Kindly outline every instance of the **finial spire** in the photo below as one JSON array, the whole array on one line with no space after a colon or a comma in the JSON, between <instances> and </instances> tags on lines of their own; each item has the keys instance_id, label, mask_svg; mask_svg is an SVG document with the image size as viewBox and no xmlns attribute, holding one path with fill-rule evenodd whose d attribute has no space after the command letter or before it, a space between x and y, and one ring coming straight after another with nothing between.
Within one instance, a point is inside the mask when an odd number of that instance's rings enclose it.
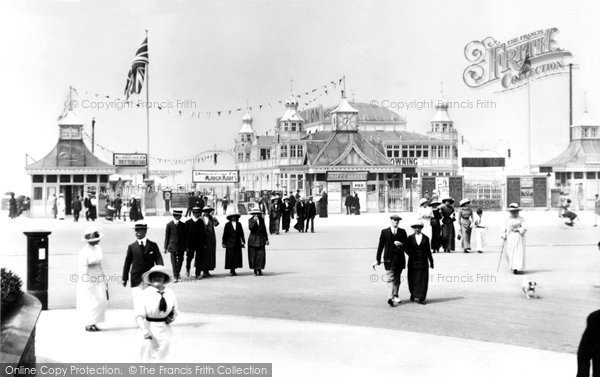
<instances>
[{"instance_id":1,"label":"finial spire","mask_svg":"<svg viewBox=\"0 0 600 377\"><path fill-rule=\"evenodd\" d=\"M587 92L584 92L584 112L586 113L588 112L587 101Z\"/></svg>"}]
</instances>

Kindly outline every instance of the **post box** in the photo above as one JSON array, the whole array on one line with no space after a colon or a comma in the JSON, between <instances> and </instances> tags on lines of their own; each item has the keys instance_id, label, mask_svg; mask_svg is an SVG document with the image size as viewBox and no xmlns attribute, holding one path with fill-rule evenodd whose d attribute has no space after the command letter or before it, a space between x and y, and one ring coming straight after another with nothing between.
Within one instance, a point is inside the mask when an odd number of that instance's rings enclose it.
<instances>
[{"instance_id":1,"label":"post box","mask_svg":"<svg viewBox=\"0 0 600 377\"><path fill-rule=\"evenodd\" d=\"M39 299L42 305L42 310L48 310L48 277L49 255L49 239L50 231L31 231L29 232L24 232L27 238L27 291L31 294Z\"/></svg>"}]
</instances>

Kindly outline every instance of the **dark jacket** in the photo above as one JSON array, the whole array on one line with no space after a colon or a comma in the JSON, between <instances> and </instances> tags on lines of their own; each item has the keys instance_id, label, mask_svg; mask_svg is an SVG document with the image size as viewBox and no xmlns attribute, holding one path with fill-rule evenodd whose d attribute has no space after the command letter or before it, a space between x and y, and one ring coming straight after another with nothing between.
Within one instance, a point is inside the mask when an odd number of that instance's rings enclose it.
<instances>
[{"instance_id":1,"label":"dark jacket","mask_svg":"<svg viewBox=\"0 0 600 377\"><path fill-rule=\"evenodd\" d=\"M352 201L353 206L357 209L358 209L362 208L360 206L360 200L358 196L359 195L355 195L353 198L353 203Z\"/></svg>"},{"instance_id":2,"label":"dark jacket","mask_svg":"<svg viewBox=\"0 0 600 377\"><path fill-rule=\"evenodd\" d=\"M420 244L417 244L415 235L411 234L408 238L406 253L409 257L408 259L407 268L412 269L427 269L434 264L433 258L431 252L430 240L426 235L422 234L422 239Z\"/></svg>"},{"instance_id":3,"label":"dark jacket","mask_svg":"<svg viewBox=\"0 0 600 377\"><path fill-rule=\"evenodd\" d=\"M248 245L254 247L264 247L268 241L268 237L264 218L259 217L257 222L253 215L248 221L250 232L248 240Z\"/></svg>"},{"instance_id":4,"label":"dark jacket","mask_svg":"<svg viewBox=\"0 0 600 377\"><path fill-rule=\"evenodd\" d=\"M242 248L245 244L245 235L242 226L240 222L238 222L235 231L231 222L227 222L225 225L222 238L222 245L227 249L235 249Z\"/></svg>"},{"instance_id":5,"label":"dark jacket","mask_svg":"<svg viewBox=\"0 0 600 377\"><path fill-rule=\"evenodd\" d=\"M180 221L176 224L172 219L166 226L165 232L164 249L170 252L175 252L182 251L186 250L186 226L184 222Z\"/></svg>"},{"instance_id":6,"label":"dark jacket","mask_svg":"<svg viewBox=\"0 0 600 377\"><path fill-rule=\"evenodd\" d=\"M306 214L306 206L304 201L297 201L296 206L296 213L299 219L300 220L304 219Z\"/></svg>"},{"instance_id":7,"label":"dark jacket","mask_svg":"<svg viewBox=\"0 0 600 377\"><path fill-rule=\"evenodd\" d=\"M344 204L347 207L351 207L353 205L354 197L350 195L347 195L345 199Z\"/></svg>"},{"instance_id":8,"label":"dark jacket","mask_svg":"<svg viewBox=\"0 0 600 377\"><path fill-rule=\"evenodd\" d=\"M306 203L305 208L305 218L314 218L316 215L316 206L314 202L310 201Z\"/></svg>"},{"instance_id":9,"label":"dark jacket","mask_svg":"<svg viewBox=\"0 0 600 377\"><path fill-rule=\"evenodd\" d=\"M196 221L190 219L185 223L186 227L186 248L190 250L203 251L206 246L206 231L204 222L202 218L200 218Z\"/></svg>"},{"instance_id":10,"label":"dark jacket","mask_svg":"<svg viewBox=\"0 0 600 377\"><path fill-rule=\"evenodd\" d=\"M577 354L578 366L577 377L590 377L590 366L593 365L593 377L600 377L600 310L590 313L587 319L587 326L582 336Z\"/></svg>"},{"instance_id":11,"label":"dark jacket","mask_svg":"<svg viewBox=\"0 0 600 377\"><path fill-rule=\"evenodd\" d=\"M144 250L142 250L137 240L129 245L127 251L123 271L122 278L124 282L130 280L131 287L136 287L142 283L142 275L149 270L155 265L163 265L163 260L157 244L147 239Z\"/></svg>"},{"instance_id":12,"label":"dark jacket","mask_svg":"<svg viewBox=\"0 0 600 377\"><path fill-rule=\"evenodd\" d=\"M398 227L395 237L393 234L391 228L386 228L381 231L376 259L378 263L382 262L386 263L390 263L391 267L397 269L404 269L406 264L405 255L404 255L407 243L407 235L404 229ZM398 248L394 243L394 241L398 241L403 244Z\"/></svg>"},{"instance_id":13,"label":"dark jacket","mask_svg":"<svg viewBox=\"0 0 600 377\"><path fill-rule=\"evenodd\" d=\"M296 199L294 195L290 195L289 198L289 203L291 207L291 208L295 208L296 203Z\"/></svg>"},{"instance_id":14,"label":"dark jacket","mask_svg":"<svg viewBox=\"0 0 600 377\"><path fill-rule=\"evenodd\" d=\"M72 210L75 212L80 212L82 209L82 204L80 200L76 199L72 201Z\"/></svg>"}]
</instances>

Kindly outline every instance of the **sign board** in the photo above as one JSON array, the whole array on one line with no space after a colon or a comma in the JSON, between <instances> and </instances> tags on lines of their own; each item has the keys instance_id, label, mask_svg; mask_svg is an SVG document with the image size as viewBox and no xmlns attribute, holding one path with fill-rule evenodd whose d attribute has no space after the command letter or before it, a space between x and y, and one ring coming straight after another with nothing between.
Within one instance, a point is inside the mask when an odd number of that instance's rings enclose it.
<instances>
[{"instance_id":1,"label":"sign board","mask_svg":"<svg viewBox=\"0 0 600 377\"><path fill-rule=\"evenodd\" d=\"M113 166L147 166L147 154L137 153L113 153Z\"/></svg>"},{"instance_id":2,"label":"sign board","mask_svg":"<svg viewBox=\"0 0 600 377\"><path fill-rule=\"evenodd\" d=\"M352 186L353 188L353 190L360 191L366 191L366 182L353 182Z\"/></svg>"},{"instance_id":3,"label":"sign board","mask_svg":"<svg viewBox=\"0 0 600 377\"><path fill-rule=\"evenodd\" d=\"M346 181L366 181L368 172L340 171L332 171L327 173L327 181L339 181L337 182Z\"/></svg>"},{"instance_id":4,"label":"sign board","mask_svg":"<svg viewBox=\"0 0 600 377\"><path fill-rule=\"evenodd\" d=\"M192 170L192 182L197 183L235 183L239 182L239 172L236 170Z\"/></svg>"},{"instance_id":5,"label":"sign board","mask_svg":"<svg viewBox=\"0 0 600 377\"><path fill-rule=\"evenodd\" d=\"M542 173L552 173L553 171L553 167L551 166L540 166L539 168L539 172Z\"/></svg>"},{"instance_id":6,"label":"sign board","mask_svg":"<svg viewBox=\"0 0 600 377\"><path fill-rule=\"evenodd\" d=\"M466 158L462 158L462 167L505 167L505 157L468 157L470 158L464 157Z\"/></svg>"},{"instance_id":7,"label":"sign board","mask_svg":"<svg viewBox=\"0 0 600 377\"><path fill-rule=\"evenodd\" d=\"M413 157L396 157L394 158L390 158L389 160L393 165L410 166L417 166L418 161L417 158Z\"/></svg>"},{"instance_id":8,"label":"sign board","mask_svg":"<svg viewBox=\"0 0 600 377\"><path fill-rule=\"evenodd\" d=\"M507 178L507 204L516 203L525 208L530 207L546 207L547 205L548 194L547 177L543 176L531 177L533 176L524 176L522 177L515 176Z\"/></svg>"}]
</instances>

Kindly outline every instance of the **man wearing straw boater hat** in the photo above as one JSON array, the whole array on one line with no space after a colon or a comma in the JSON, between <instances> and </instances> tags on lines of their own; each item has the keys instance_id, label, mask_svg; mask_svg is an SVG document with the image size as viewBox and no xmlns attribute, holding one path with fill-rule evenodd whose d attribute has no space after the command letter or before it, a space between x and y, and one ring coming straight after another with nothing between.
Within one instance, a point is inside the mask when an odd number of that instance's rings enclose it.
<instances>
[{"instance_id":1,"label":"man wearing straw boater hat","mask_svg":"<svg viewBox=\"0 0 600 377\"><path fill-rule=\"evenodd\" d=\"M170 257L174 276L174 283L177 283L179 279L186 248L186 232L185 225L181 220L183 212L182 210L173 210L173 219L166 225L164 245L164 253L170 253Z\"/></svg>"},{"instance_id":2,"label":"man wearing straw boater hat","mask_svg":"<svg viewBox=\"0 0 600 377\"><path fill-rule=\"evenodd\" d=\"M225 269L230 269L230 276L236 276L237 274L235 270L243 267L243 263L242 250L245 246L245 237L243 229L239 221L240 217L241 217L239 213L233 213L226 216L228 221L225 225L222 240L222 247L226 250L225 257Z\"/></svg>"},{"instance_id":3,"label":"man wearing straw boater hat","mask_svg":"<svg viewBox=\"0 0 600 377\"><path fill-rule=\"evenodd\" d=\"M143 280L147 288L140 294L139 303L135 309L136 321L141 331L144 341L142 345L140 356L142 362L171 361L169 357L173 347L171 346L173 334L170 324L174 321L179 314L177 300L173 291L165 286L174 280L170 271L163 266L155 266L143 274Z\"/></svg>"},{"instance_id":4,"label":"man wearing straw boater hat","mask_svg":"<svg viewBox=\"0 0 600 377\"><path fill-rule=\"evenodd\" d=\"M408 236L407 249L408 258L407 269L407 277L409 290L411 295L409 300L414 301L416 298L420 304L425 304L428 289L429 273L429 268L434 268L434 262L432 256L429 237L421 232L425 224L422 221L418 220L411 224L414 234Z\"/></svg>"},{"instance_id":5,"label":"man wearing straw boater hat","mask_svg":"<svg viewBox=\"0 0 600 377\"><path fill-rule=\"evenodd\" d=\"M191 263L194 259L195 272L195 276L198 280L202 278L201 274L200 259L204 257L206 242L206 235L205 224L201 215L202 208L196 206L192 208L192 216L186 223L186 230L187 234L186 239L186 271L188 278L190 274Z\"/></svg>"},{"instance_id":6,"label":"man wearing straw boater hat","mask_svg":"<svg viewBox=\"0 0 600 377\"><path fill-rule=\"evenodd\" d=\"M135 305L138 297L143 290L142 275L156 265L163 265L163 260L157 244L147 239L146 235L148 227L146 223L138 220L134 226L136 241L128 246L122 274L123 286L126 287L129 280L133 296Z\"/></svg>"},{"instance_id":7,"label":"man wearing straw boater hat","mask_svg":"<svg viewBox=\"0 0 600 377\"><path fill-rule=\"evenodd\" d=\"M396 215L390 216L391 226L382 230L379 238L379 242L376 256L376 260L373 264L373 269L383 261L388 280L391 284L391 292L387 303L392 307L402 302L399 298L399 288L401 280L401 274L406 264L405 257L405 253L407 241L407 235L403 228L399 227L400 216Z\"/></svg>"}]
</instances>

